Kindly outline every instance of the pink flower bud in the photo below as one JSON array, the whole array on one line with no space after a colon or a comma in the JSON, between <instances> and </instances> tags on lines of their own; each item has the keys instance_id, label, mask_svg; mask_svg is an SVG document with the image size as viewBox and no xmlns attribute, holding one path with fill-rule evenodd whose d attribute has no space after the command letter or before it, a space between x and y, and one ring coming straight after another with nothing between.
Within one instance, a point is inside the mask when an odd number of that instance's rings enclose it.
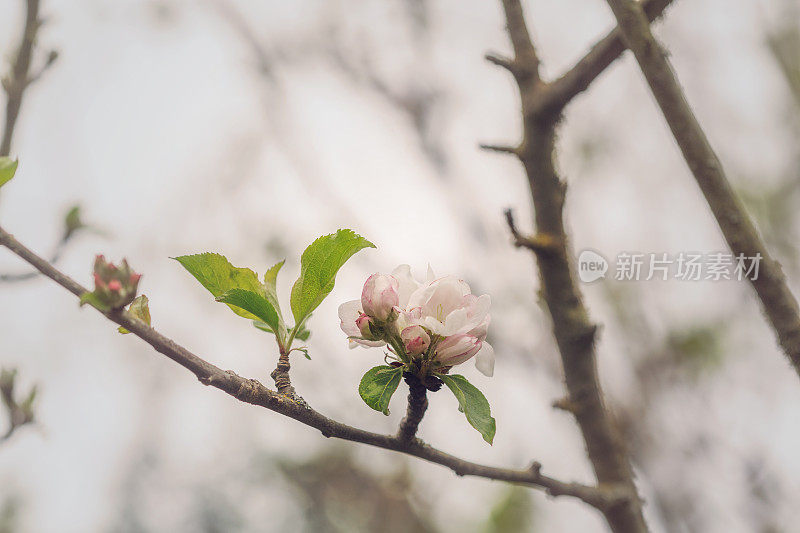
<instances>
[{"instance_id":1,"label":"pink flower bud","mask_svg":"<svg viewBox=\"0 0 800 533\"><path fill-rule=\"evenodd\" d=\"M479 338L465 334L457 334L445 338L437 344L435 358L444 366L453 366L465 362L474 356L482 348L482 342Z\"/></svg>"},{"instance_id":2,"label":"pink flower bud","mask_svg":"<svg viewBox=\"0 0 800 533\"><path fill-rule=\"evenodd\" d=\"M362 293L361 302L363 312L367 315L381 321L387 320L395 307L399 305L399 297L398 293L399 287L398 281L392 276L376 273L369 277L365 283Z\"/></svg>"},{"instance_id":3,"label":"pink flower bud","mask_svg":"<svg viewBox=\"0 0 800 533\"><path fill-rule=\"evenodd\" d=\"M141 275L132 271L125 259L118 266L106 261L104 255L96 255L93 275L95 286L94 294L99 302L111 308L121 308L131 303L136 296L138 285Z\"/></svg>"},{"instance_id":4,"label":"pink flower bud","mask_svg":"<svg viewBox=\"0 0 800 533\"><path fill-rule=\"evenodd\" d=\"M414 356L424 353L429 347L431 340L429 334L420 325L413 325L403 329L401 333L401 339L408 354Z\"/></svg>"}]
</instances>

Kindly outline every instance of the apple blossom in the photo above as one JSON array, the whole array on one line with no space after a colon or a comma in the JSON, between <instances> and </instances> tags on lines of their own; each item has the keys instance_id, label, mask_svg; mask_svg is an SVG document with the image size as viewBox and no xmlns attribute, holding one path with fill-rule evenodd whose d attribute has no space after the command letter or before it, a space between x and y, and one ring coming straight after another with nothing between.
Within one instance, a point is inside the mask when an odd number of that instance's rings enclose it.
<instances>
[{"instance_id":1,"label":"apple blossom","mask_svg":"<svg viewBox=\"0 0 800 533\"><path fill-rule=\"evenodd\" d=\"M409 265L400 265L390 275L374 274L365 283L361 301L348 302L340 306L339 314L343 330L355 344L378 346L386 344L404 363L411 363L423 373L430 371L447 372L451 366L460 364L474 357L477 369L489 377L494 373L494 354L492 347L485 339L490 321L489 311L491 300L488 295L474 296L467 282L453 276L436 278L429 266L426 283L419 283L412 277ZM371 319L364 328L362 315Z\"/></svg>"}]
</instances>

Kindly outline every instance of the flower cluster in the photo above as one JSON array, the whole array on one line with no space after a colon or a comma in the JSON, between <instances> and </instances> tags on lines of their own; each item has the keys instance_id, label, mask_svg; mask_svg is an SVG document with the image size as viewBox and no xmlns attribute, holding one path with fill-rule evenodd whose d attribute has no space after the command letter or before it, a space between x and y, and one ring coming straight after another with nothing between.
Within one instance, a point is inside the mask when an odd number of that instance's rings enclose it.
<instances>
[{"instance_id":1,"label":"flower cluster","mask_svg":"<svg viewBox=\"0 0 800 533\"><path fill-rule=\"evenodd\" d=\"M95 260L94 267L94 280L95 286L94 295L99 303L111 309L121 308L129 304L135 299L141 274L135 273L124 258L119 267L107 261L103 255L98 255Z\"/></svg>"},{"instance_id":2,"label":"flower cluster","mask_svg":"<svg viewBox=\"0 0 800 533\"><path fill-rule=\"evenodd\" d=\"M387 345L396 358L411 371L423 376L431 372L446 373L450 368L474 357L477 369L487 376L492 376L494 368L494 351L485 340L490 320L490 296L474 296L467 283L453 276L436 278L430 270L425 283L419 283L412 277L409 265L400 265L389 275L376 273L368 278L363 289L361 299L344 303L339 308L341 327L351 340L351 348L358 345L376 347Z\"/></svg>"}]
</instances>

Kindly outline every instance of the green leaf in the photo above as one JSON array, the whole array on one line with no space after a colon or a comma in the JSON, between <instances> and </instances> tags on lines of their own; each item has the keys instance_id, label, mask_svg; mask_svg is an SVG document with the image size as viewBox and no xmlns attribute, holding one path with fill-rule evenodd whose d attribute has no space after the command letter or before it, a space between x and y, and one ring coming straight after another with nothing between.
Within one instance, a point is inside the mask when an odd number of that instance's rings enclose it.
<instances>
[{"instance_id":1,"label":"green leaf","mask_svg":"<svg viewBox=\"0 0 800 533\"><path fill-rule=\"evenodd\" d=\"M486 442L492 444L496 429L495 419L491 415L489 404L485 397L478 389L468 382L464 376L460 375L436 374L453 393L456 397L459 403L459 410L464 412L470 425L480 432Z\"/></svg>"},{"instance_id":2,"label":"green leaf","mask_svg":"<svg viewBox=\"0 0 800 533\"><path fill-rule=\"evenodd\" d=\"M214 297L218 298L231 289L243 289L260 294L264 294L264 287L259 281L257 276L251 269L234 267L224 256L214 253L203 253L199 254L182 256L173 258L188 270ZM227 304L235 313L246 318L254 320L261 318L235 305Z\"/></svg>"},{"instance_id":3,"label":"green leaf","mask_svg":"<svg viewBox=\"0 0 800 533\"><path fill-rule=\"evenodd\" d=\"M0 188L6 183L13 178L16 172L18 165L18 160L13 160L7 157L0 157Z\"/></svg>"},{"instance_id":4,"label":"green leaf","mask_svg":"<svg viewBox=\"0 0 800 533\"><path fill-rule=\"evenodd\" d=\"M373 409L381 412L387 416L389 413L389 403L392 396L396 390L402 378L403 367L394 367L386 365L382 365L373 368L365 373L359 385L359 394L366 404Z\"/></svg>"},{"instance_id":5,"label":"green leaf","mask_svg":"<svg viewBox=\"0 0 800 533\"><path fill-rule=\"evenodd\" d=\"M283 319L277 294L277 277L279 272L286 260L277 263L268 269L264 275L264 285L266 298L275 310L278 317L278 331L280 331L281 338L285 338L287 334L285 323Z\"/></svg>"},{"instance_id":6,"label":"green leaf","mask_svg":"<svg viewBox=\"0 0 800 533\"><path fill-rule=\"evenodd\" d=\"M274 332L270 326L264 322L259 320L253 320L253 326L260 330L265 332L274 334Z\"/></svg>"},{"instance_id":7,"label":"green leaf","mask_svg":"<svg viewBox=\"0 0 800 533\"><path fill-rule=\"evenodd\" d=\"M295 336L295 338L300 340L303 341L307 341L312 333L304 326L306 325L302 325L299 330Z\"/></svg>"},{"instance_id":8,"label":"green leaf","mask_svg":"<svg viewBox=\"0 0 800 533\"><path fill-rule=\"evenodd\" d=\"M64 233L63 240L65 241L72 237L77 231L87 227L81 218L81 208L78 204L70 208L66 214L64 220Z\"/></svg>"},{"instance_id":9,"label":"green leaf","mask_svg":"<svg viewBox=\"0 0 800 533\"><path fill-rule=\"evenodd\" d=\"M128 312L135 318L142 321L148 325L151 325L151 317L149 307L149 301L146 295L140 295L133 300L128 309ZM118 329L119 333L124 334L130 333L130 331L125 328L120 326Z\"/></svg>"},{"instance_id":10,"label":"green leaf","mask_svg":"<svg viewBox=\"0 0 800 533\"><path fill-rule=\"evenodd\" d=\"M88 304L94 307L102 312L107 312L111 309L108 305L101 301L99 297L93 292L87 292L89 291L83 293L80 297L80 306Z\"/></svg>"},{"instance_id":11,"label":"green leaf","mask_svg":"<svg viewBox=\"0 0 800 533\"><path fill-rule=\"evenodd\" d=\"M337 272L351 256L360 250L367 247L376 248L372 243L348 229L341 229L334 234L326 235L319 238L306 248L301 257L301 272L291 291L291 307L296 323L301 324L313 310L317 308L324 299L333 289Z\"/></svg>"},{"instance_id":12,"label":"green leaf","mask_svg":"<svg viewBox=\"0 0 800 533\"><path fill-rule=\"evenodd\" d=\"M215 299L218 301L233 306L250 313L268 325L273 332L278 330L278 317L277 313L266 297L260 294L249 290L241 289L231 289Z\"/></svg>"}]
</instances>

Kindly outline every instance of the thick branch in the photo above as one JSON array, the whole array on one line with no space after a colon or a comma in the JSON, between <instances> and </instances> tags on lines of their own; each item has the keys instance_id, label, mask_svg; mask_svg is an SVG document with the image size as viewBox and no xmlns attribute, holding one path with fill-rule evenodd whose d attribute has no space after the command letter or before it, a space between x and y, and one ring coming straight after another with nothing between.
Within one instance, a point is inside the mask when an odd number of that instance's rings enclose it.
<instances>
[{"instance_id":1,"label":"thick branch","mask_svg":"<svg viewBox=\"0 0 800 533\"><path fill-rule=\"evenodd\" d=\"M26 21L21 40L9 74L3 80L3 86L7 95L5 122L2 140L0 144L0 157L10 155L11 142L26 88L33 81L30 75L31 60L37 33L41 23L39 16L39 0L26 0Z\"/></svg>"},{"instance_id":2,"label":"thick branch","mask_svg":"<svg viewBox=\"0 0 800 533\"><path fill-rule=\"evenodd\" d=\"M469 475L530 486L541 489L554 496L572 496L602 511L617 504L625 495L615 486L594 487L575 483L566 483L541 474L538 462L532 468L521 470L507 469L482 465L463 460L447 453L431 447L419 440L404 441L396 436L373 433L337 422L310 408L306 403L268 389L257 380L243 378L231 371L225 371L197 356L141 321L134 319L125 311L101 312L105 317L126 329L149 344L156 350L192 372L201 383L215 387L244 402L267 408L318 430L325 436L361 443L410 455L451 469L459 476ZM0 228L0 243L48 277L78 297L87 290L20 243L10 234Z\"/></svg>"},{"instance_id":3,"label":"thick branch","mask_svg":"<svg viewBox=\"0 0 800 533\"><path fill-rule=\"evenodd\" d=\"M508 212L507 219L517 245L527 247L536 252L543 297L552 318L553 332L561 355L569 401L585 442L588 454L599 484L621 487L628 497L603 511L609 526L616 533L647 532L642 512L642 504L637 494L627 450L610 412L606 409L597 372L595 345L596 327L590 320L573 272L567 234L563 220L563 209L566 188L555 167L555 131L561 117L562 108L548 105L548 86L544 84L525 84L517 77L523 114L524 137L517 154L526 171L535 211L536 236L547 236L547 247L541 247L541 239L522 237ZM506 10L509 17L522 17L521 11ZM527 61L525 56L513 58L515 63ZM518 21L508 20L509 28L517 27ZM512 42L519 37L511 36ZM504 6L510 2L503 0Z\"/></svg>"},{"instance_id":4,"label":"thick branch","mask_svg":"<svg viewBox=\"0 0 800 533\"><path fill-rule=\"evenodd\" d=\"M733 254L751 258L762 257L758 278L750 280L761 302L768 319L776 333L781 347L800 376L800 312L797 301L787 286L780 264L770 256L753 223L731 187L721 163L704 133L686 99L663 49L652 34L646 17L638 3L632 0L607 0L616 17L621 30L640 67L686 161L709 205Z\"/></svg>"}]
</instances>

